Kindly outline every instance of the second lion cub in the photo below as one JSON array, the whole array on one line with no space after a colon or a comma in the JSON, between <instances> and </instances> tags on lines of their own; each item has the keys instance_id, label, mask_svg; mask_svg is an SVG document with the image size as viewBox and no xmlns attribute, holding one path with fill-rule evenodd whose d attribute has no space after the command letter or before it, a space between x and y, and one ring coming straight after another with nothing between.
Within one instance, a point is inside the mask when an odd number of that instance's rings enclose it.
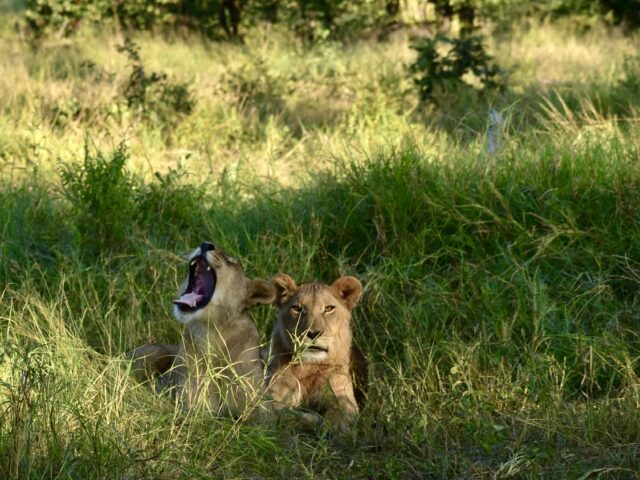
<instances>
[{"instance_id":1,"label":"second lion cub","mask_svg":"<svg viewBox=\"0 0 640 480\"><path fill-rule=\"evenodd\" d=\"M274 407L277 411L285 406L303 406L322 412L329 423L344 431L359 413L351 372L352 362L365 359L357 349L355 358L352 349L351 313L362 293L362 286L359 280L350 276L341 277L330 285L311 283L298 286L290 276L281 273L271 279L277 290L276 302L279 312L270 343L270 360L267 370L268 395L274 402Z\"/></svg>"}]
</instances>

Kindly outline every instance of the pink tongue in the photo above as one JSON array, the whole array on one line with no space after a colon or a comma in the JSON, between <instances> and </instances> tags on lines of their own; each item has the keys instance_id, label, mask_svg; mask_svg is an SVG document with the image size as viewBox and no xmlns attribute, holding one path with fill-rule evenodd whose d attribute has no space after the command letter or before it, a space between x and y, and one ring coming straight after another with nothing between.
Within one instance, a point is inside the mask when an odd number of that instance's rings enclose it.
<instances>
[{"instance_id":1,"label":"pink tongue","mask_svg":"<svg viewBox=\"0 0 640 480\"><path fill-rule=\"evenodd\" d=\"M203 298L203 296L192 292L182 295L180 298L173 301L174 304L182 304L186 305L190 307L195 307L197 302Z\"/></svg>"}]
</instances>

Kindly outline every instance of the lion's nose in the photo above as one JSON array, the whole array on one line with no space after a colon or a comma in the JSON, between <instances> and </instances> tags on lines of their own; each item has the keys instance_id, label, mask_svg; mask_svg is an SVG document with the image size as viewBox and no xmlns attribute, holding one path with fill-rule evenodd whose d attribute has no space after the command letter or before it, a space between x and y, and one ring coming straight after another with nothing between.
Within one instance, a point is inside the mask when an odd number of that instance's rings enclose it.
<instances>
[{"instance_id":1,"label":"lion's nose","mask_svg":"<svg viewBox=\"0 0 640 480\"><path fill-rule=\"evenodd\" d=\"M312 340L314 340L318 337L324 332L321 331L308 331L306 336Z\"/></svg>"},{"instance_id":2,"label":"lion's nose","mask_svg":"<svg viewBox=\"0 0 640 480\"><path fill-rule=\"evenodd\" d=\"M214 250L216 249L215 245L211 243L207 242L203 242L200 246L201 253L203 254L209 251Z\"/></svg>"}]
</instances>

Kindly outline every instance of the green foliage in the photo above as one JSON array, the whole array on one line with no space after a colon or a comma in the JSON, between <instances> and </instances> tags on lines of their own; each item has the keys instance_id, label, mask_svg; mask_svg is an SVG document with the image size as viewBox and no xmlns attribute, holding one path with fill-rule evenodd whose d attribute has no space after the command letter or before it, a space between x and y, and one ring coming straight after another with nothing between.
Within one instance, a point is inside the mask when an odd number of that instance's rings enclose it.
<instances>
[{"instance_id":1,"label":"green foliage","mask_svg":"<svg viewBox=\"0 0 640 480\"><path fill-rule=\"evenodd\" d=\"M159 1L137 0L115 3L105 0L78 1L28 0L25 18L30 31L37 37L50 34L65 36L75 33L82 22L116 21L122 28L142 30L186 28L215 37L224 34L228 38L241 38L240 26L251 26L264 19L274 23L283 23L305 40L314 42L333 37L342 38L368 30L372 27L393 23L403 8L410 10L410 5L403 7L400 2L392 0L369 0L361 2L350 2L343 0L225 0L207 1L163 0ZM505 0L429 0L435 6L436 20L458 18L464 30L471 33L476 17L490 19L505 26L526 16L541 18L574 15L607 17L615 23L630 28L640 26L640 0L556 0L548 2Z\"/></svg>"},{"instance_id":2,"label":"green foliage","mask_svg":"<svg viewBox=\"0 0 640 480\"><path fill-rule=\"evenodd\" d=\"M628 28L636 28L640 27L640 0L601 0L599 1L602 11L612 14L615 22L619 23Z\"/></svg>"},{"instance_id":3,"label":"green foliage","mask_svg":"<svg viewBox=\"0 0 640 480\"><path fill-rule=\"evenodd\" d=\"M615 24L622 24L626 27L633 28L640 26L640 0L599 0L595 1L585 0L555 0L547 5L543 4L538 6L543 12L555 17L580 14L585 15L607 17Z\"/></svg>"},{"instance_id":4,"label":"green foliage","mask_svg":"<svg viewBox=\"0 0 640 480\"><path fill-rule=\"evenodd\" d=\"M35 37L51 34L68 35L74 33L82 22L88 23L109 20L117 22L122 28L142 30L185 28L198 31L212 37L224 35L229 38L240 38L240 24L251 25L262 19L285 24L305 40L314 41L323 40L336 33L343 35L351 29L360 31L378 23L390 15L387 11L388 0L371 0L355 3L342 0L253 0L249 1L229 0L207 1L164 0L157 2L138 0L114 3L106 0L94 0L87 2L40 0L28 0L25 17L30 30Z\"/></svg>"},{"instance_id":5,"label":"green foliage","mask_svg":"<svg viewBox=\"0 0 640 480\"><path fill-rule=\"evenodd\" d=\"M307 41L312 42L327 39L335 29L347 2L340 0L299 0L283 6L288 18L284 21L302 38Z\"/></svg>"},{"instance_id":6,"label":"green foliage","mask_svg":"<svg viewBox=\"0 0 640 480\"><path fill-rule=\"evenodd\" d=\"M60 170L63 197L69 202L69 217L73 219L75 246L86 258L93 258L107 251L128 251L136 245L138 237L151 235L158 244L169 245L185 230L192 228L198 221L196 213L205 207L206 198L202 189L181 182L186 174L180 170L171 170L165 174L156 173L152 182L146 184L125 169L129 154L123 142L109 156L99 152L92 153L86 145L83 162L62 164Z\"/></svg>"},{"instance_id":7,"label":"green foliage","mask_svg":"<svg viewBox=\"0 0 640 480\"><path fill-rule=\"evenodd\" d=\"M104 0L95 0L84 2L80 2L72 0L54 1L50 0L28 0L25 15L28 26L33 35L37 37L54 33L60 36L67 36L77 31L81 23L98 22L108 18L114 18L124 26L129 28L148 29L160 24L167 24L172 22L174 17L171 13L171 6L175 6L179 2L175 0L162 0L158 2L150 2L146 0L137 0L115 3Z\"/></svg>"},{"instance_id":8,"label":"green foliage","mask_svg":"<svg viewBox=\"0 0 640 480\"><path fill-rule=\"evenodd\" d=\"M112 117L119 121L132 116L147 123L154 124L165 130L175 128L184 118L192 113L196 105L196 101L187 82L176 81L163 72L149 71L143 62L138 45L127 36L122 45L117 45L117 50L128 58L128 70L125 80L116 85L118 92L109 103L96 106L91 106L76 96L43 102L42 109L44 118L55 128L62 130L71 123L81 121L95 116ZM73 73L86 82L91 82L95 88L103 84L114 84L117 74L97 65L91 60L77 60L75 64L67 59L65 51L54 58L60 57L70 64L62 62L62 67L54 70L56 77L65 78Z\"/></svg>"},{"instance_id":9,"label":"green foliage","mask_svg":"<svg viewBox=\"0 0 640 480\"><path fill-rule=\"evenodd\" d=\"M271 71L265 59L257 57L251 64L242 66L237 70L232 70L225 76L223 90L234 97L237 108L247 114L250 118L257 114L257 120L264 122L271 116L281 112L285 105L285 97L292 89L288 78L275 74Z\"/></svg>"},{"instance_id":10,"label":"green foliage","mask_svg":"<svg viewBox=\"0 0 640 480\"><path fill-rule=\"evenodd\" d=\"M0 192L0 220L3 226L0 230L0 281L5 284L16 280L33 267L55 268L58 254L54 250L54 245L66 252L67 234L68 228L57 203L37 171L35 171L30 181L17 186L3 186Z\"/></svg>"},{"instance_id":11,"label":"green foliage","mask_svg":"<svg viewBox=\"0 0 640 480\"><path fill-rule=\"evenodd\" d=\"M558 19L564 17L578 17L603 19L615 25L621 25L628 29L637 28L640 24L640 0L555 0L542 2L535 0L473 0L469 2L476 10L478 16L498 22L502 27L507 27L511 24L518 24L522 18L547 19Z\"/></svg>"},{"instance_id":12,"label":"green foliage","mask_svg":"<svg viewBox=\"0 0 640 480\"><path fill-rule=\"evenodd\" d=\"M95 0L79 2L72 0L28 0L25 18L30 31L36 37L52 34L67 36L75 32L82 23L94 23L108 21L114 21L122 28L134 30L151 30L161 28L185 27L209 34L222 29L230 36L237 36L237 30L240 19L238 15L229 12L237 10L237 2L233 0L219 1L202 1L162 0L158 1L136 0L115 3L107 0Z\"/></svg>"},{"instance_id":13,"label":"green foliage","mask_svg":"<svg viewBox=\"0 0 640 480\"><path fill-rule=\"evenodd\" d=\"M135 220L133 215L135 206L134 194L136 185L131 176L125 169L127 155L125 145L121 144L109 157L98 152L94 157L86 145L83 164L62 164L60 172L63 194L71 206L71 212L82 249L89 249L91 254L97 255L106 250L112 249L121 250L126 239L131 235Z\"/></svg>"},{"instance_id":14,"label":"green foliage","mask_svg":"<svg viewBox=\"0 0 640 480\"><path fill-rule=\"evenodd\" d=\"M135 217L145 236L151 234L157 244L169 247L173 244L182 236L183 232L198 228L201 221L198 213L207 208L209 201L208 196L202 186L192 184L186 181L186 171L179 169L172 169L164 174L156 172L152 182L144 185L137 191Z\"/></svg>"},{"instance_id":15,"label":"green foliage","mask_svg":"<svg viewBox=\"0 0 640 480\"><path fill-rule=\"evenodd\" d=\"M321 41L336 37L345 37L352 31L360 32L378 23L387 15L384 7L386 2L379 0L372 0L354 3L343 0L282 0L274 2L267 2L268 19L275 20L286 25L305 41L312 43Z\"/></svg>"},{"instance_id":16,"label":"green foliage","mask_svg":"<svg viewBox=\"0 0 640 480\"><path fill-rule=\"evenodd\" d=\"M638 465L640 385L639 295L640 275L640 182L636 61L617 50L633 51L627 40L605 29L580 35L545 24L495 42L502 59L520 50L524 74L515 88L490 99L506 104L503 146L492 158L483 153L488 100L466 86L450 93L447 109L417 108L400 59L407 53L405 41L361 42L346 47L333 42L302 52L290 33L274 27L246 40L254 49L140 34L145 61L195 79L193 91L210 92L213 84L221 87L171 131L152 119L155 82L140 90L144 103L129 102L124 95L136 62L117 76L101 67L113 64L113 40L108 35L74 39L39 51L8 41L5 81L11 87L0 103L6 129L0 132L0 460L0 478L487 478L584 478L597 475L633 479ZM188 413L133 381L122 353L145 342L177 342L182 328L171 317L171 302L186 272L183 254L204 240L213 240L241 260L248 275L265 278L284 270L298 280L330 280L345 273L360 277L366 289L353 321L354 336L372 362L369 399L351 437L339 438L322 431L310 434L278 426L247 425L198 411ZM49 178L50 162L80 149L83 134L97 144ZM261 306L251 312L265 341L276 316L274 307ZM131 149L104 147L125 134ZM144 163L165 173L134 175ZM343 16L326 38L338 38ZM180 145L167 149L168 134ZM542 59L544 67L524 70Z\"/></svg>"},{"instance_id":17,"label":"green foliage","mask_svg":"<svg viewBox=\"0 0 640 480\"><path fill-rule=\"evenodd\" d=\"M301 190L246 196L246 201L225 202L232 194L224 184L206 194L201 188L182 186L178 175L159 176L149 187L137 186L124 170L125 152L120 146L109 159L87 157L83 166L69 167L63 173L66 198L72 202L73 223L79 227L85 251L135 251L138 237L146 237L166 245L198 226L197 212L214 220L208 233L237 241L244 252L258 247L254 239L262 238L260 250L289 251L291 237L314 238L314 257L344 259L353 271L383 271L405 263L414 265L391 283L377 286L388 290L380 299L364 306L367 313L391 311L411 291L421 299L434 298L435 305L424 304L431 338L472 340L466 335L480 326L491 341L480 349L481 365L490 365L506 355L526 367L531 359L518 353L540 337L546 338L542 352L532 351L535 359L542 355L568 367L562 393L567 399L579 394L598 395L613 388L620 388L625 381L614 358L618 354L638 355L633 344L626 344L614 333L623 331L632 319L617 319L613 332L603 328L599 310L634 302L633 280L627 277L628 259L640 255L631 241L637 228L634 209L640 179L624 177L629 171L625 153L615 150L584 152L578 159L563 155L550 174L542 174L554 161L550 153L542 152L538 159L521 159L482 177L474 167L463 162L445 168L437 162L425 162L411 150L364 166L348 165L344 177L320 176L315 184ZM415 345L415 332L427 328L420 317L406 320L412 326L382 322L366 326L373 335L383 335L391 329L394 340L372 351L373 357L400 363L408 345ZM329 278L340 274L332 264L312 263L314 275ZM517 312L507 339L500 319ZM454 304L439 303L435 291L458 298ZM543 382L531 393L544 397L549 386ZM584 214L584 204L598 205L598 210ZM290 258L284 266L293 273L298 267ZM595 351L598 355L585 363L585 351ZM440 366L449 362L441 351L439 361ZM189 242L195 244L203 233L196 233ZM600 186L594 189L590 179L596 177ZM626 207L619 204L618 197L627 198ZM615 165L603 159L613 156L617 159ZM282 269L274 261L271 268Z\"/></svg>"},{"instance_id":18,"label":"green foliage","mask_svg":"<svg viewBox=\"0 0 640 480\"><path fill-rule=\"evenodd\" d=\"M514 443L530 463L518 466L530 477L541 471L569 478L607 462L626 472L636 464L633 449L640 434L635 420L640 346L634 327L640 319L636 311L640 190L636 148L612 141L580 147L532 148L505 153L496 164L484 165L473 153L429 159L410 148L364 162L344 160L334 174L324 172L294 189L253 189L229 180L211 187L189 186L177 172L159 176L146 186L125 170L126 150L121 146L110 154L87 154L84 163L62 169L65 203L41 190L59 216L27 219L27 229L74 229L83 237L68 253L85 259L77 265L60 254L45 272L32 269L27 255L13 272L14 288L0 294L0 322L14 322L8 330L15 348L6 350L1 370L0 451L17 473L78 472L91 479L100 471L153 477L210 474L211 451L229 477L243 472L265 477L298 470L313 459L329 460L355 477L377 474L398 478L408 469L446 476L491 476L498 469L508 470ZM85 344L114 355L146 340L166 341L170 299L181 276L181 261L162 251L183 252L204 239L213 239L241 258L250 274L266 275L281 269L301 280L330 279L349 272L362 278L367 291L354 319L355 337L371 358L374 382L354 440L296 434L269 427L237 426L196 413L185 417L169 403L130 382L119 360L93 353ZM256 318L265 338L273 321L273 312L261 309ZM53 251L65 250L64 238L50 237L46 246ZM2 240L18 246L17 229L9 229ZM581 457L569 463L558 460L557 450ZM32 385L20 380L20 371L36 371ZM0 204L2 218L22 204ZM117 438L129 438L127 450L112 447ZM165 455L166 463L148 461L151 455ZM189 450L187 440L197 441L203 449ZM26 402L20 392L28 390L34 398ZM98 259L80 251L100 250ZM534 427L522 419L542 419Z\"/></svg>"},{"instance_id":19,"label":"green foliage","mask_svg":"<svg viewBox=\"0 0 640 480\"><path fill-rule=\"evenodd\" d=\"M494 89L501 85L502 70L493 61L493 57L487 54L483 45L483 36L479 35L463 36L459 38L453 38L439 34L432 38L423 38L413 43L411 47L418 52L416 60L409 68L414 77L414 82L423 101L435 101L438 90L455 90L468 85L468 79L464 77L472 73L480 84L482 89ZM443 46L447 51L442 53Z\"/></svg>"},{"instance_id":20,"label":"green foliage","mask_svg":"<svg viewBox=\"0 0 640 480\"><path fill-rule=\"evenodd\" d=\"M180 0L159 0L155 1L141 0L130 0L115 3L101 0L93 0L99 7L104 17L111 16L124 27L129 29L148 30L161 25L171 25L176 23L176 11L183 2Z\"/></svg>"},{"instance_id":21,"label":"green foliage","mask_svg":"<svg viewBox=\"0 0 640 480\"><path fill-rule=\"evenodd\" d=\"M54 33L60 36L67 36L75 32L78 28L81 21L95 21L99 19L101 15L100 9L98 7L98 2L79 2L72 0L53 1L51 0L28 0L25 15L26 22L29 29L32 34L37 37Z\"/></svg>"},{"instance_id":22,"label":"green foliage","mask_svg":"<svg viewBox=\"0 0 640 480\"><path fill-rule=\"evenodd\" d=\"M127 81L122 88L122 94L129 108L147 117L151 117L158 120L162 123L171 124L182 115L189 115L193 110L195 103L187 84L169 81L166 74L157 72L147 73L139 53L139 48L131 39L126 38L124 44L118 47L119 51L127 56L130 62L131 72Z\"/></svg>"}]
</instances>

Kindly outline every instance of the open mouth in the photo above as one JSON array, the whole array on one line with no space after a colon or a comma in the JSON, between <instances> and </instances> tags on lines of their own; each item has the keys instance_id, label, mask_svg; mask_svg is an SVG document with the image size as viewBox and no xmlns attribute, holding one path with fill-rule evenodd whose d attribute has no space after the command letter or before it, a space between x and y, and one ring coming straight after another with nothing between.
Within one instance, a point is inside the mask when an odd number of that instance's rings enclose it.
<instances>
[{"instance_id":1,"label":"open mouth","mask_svg":"<svg viewBox=\"0 0 640 480\"><path fill-rule=\"evenodd\" d=\"M215 271L206 260L205 255L200 255L191 261L189 269L189 275L187 287L184 293L177 299L172 302L183 312L191 312L206 306L211 299L214 293L217 279Z\"/></svg>"}]
</instances>

